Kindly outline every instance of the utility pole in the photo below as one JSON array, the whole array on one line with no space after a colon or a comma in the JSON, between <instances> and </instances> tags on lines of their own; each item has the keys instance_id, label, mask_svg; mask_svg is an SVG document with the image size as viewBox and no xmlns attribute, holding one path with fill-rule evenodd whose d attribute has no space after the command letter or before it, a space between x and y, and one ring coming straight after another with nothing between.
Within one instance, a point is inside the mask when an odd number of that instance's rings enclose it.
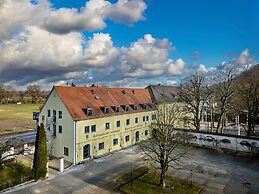
<instances>
[{"instance_id":1,"label":"utility pole","mask_svg":"<svg viewBox=\"0 0 259 194\"><path fill-rule=\"evenodd\" d=\"M239 114L236 118L236 123L238 131L238 135L240 136L240 129L239 118Z\"/></svg>"}]
</instances>

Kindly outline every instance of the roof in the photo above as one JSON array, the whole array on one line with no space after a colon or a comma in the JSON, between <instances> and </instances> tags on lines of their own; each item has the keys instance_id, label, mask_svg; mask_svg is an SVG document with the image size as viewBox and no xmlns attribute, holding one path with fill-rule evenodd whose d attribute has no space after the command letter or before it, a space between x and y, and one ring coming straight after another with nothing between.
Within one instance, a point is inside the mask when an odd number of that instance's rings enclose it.
<instances>
[{"instance_id":1,"label":"roof","mask_svg":"<svg viewBox=\"0 0 259 194\"><path fill-rule=\"evenodd\" d=\"M82 120L91 118L95 118L109 116L101 109L104 107L108 107L110 111L110 116L113 115L123 114L135 112L131 106L129 108L129 112L125 112L122 107L126 105L130 105L138 104L138 105L147 104L147 109L144 109L140 106L138 106L138 111L136 112L147 111L155 108L152 105L151 99L147 89L125 88L115 88L93 87L75 87L59 86L55 86L54 88L66 107L73 119L74 120ZM93 111L93 115L88 117L84 110L88 108L91 108ZM115 113L113 107L116 106L120 106L120 113Z\"/></svg>"},{"instance_id":2,"label":"roof","mask_svg":"<svg viewBox=\"0 0 259 194\"><path fill-rule=\"evenodd\" d=\"M145 89L148 89L153 103L159 104L164 103L171 103L176 102L178 96L177 93L177 87L173 86L155 85L150 85Z\"/></svg>"}]
</instances>

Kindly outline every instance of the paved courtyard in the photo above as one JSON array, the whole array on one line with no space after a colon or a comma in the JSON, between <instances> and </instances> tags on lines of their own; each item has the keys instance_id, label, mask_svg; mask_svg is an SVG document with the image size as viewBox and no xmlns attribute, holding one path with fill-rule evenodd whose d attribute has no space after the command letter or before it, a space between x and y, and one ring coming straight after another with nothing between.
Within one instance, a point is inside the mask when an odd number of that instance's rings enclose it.
<instances>
[{"instance_id":1,"label":"paved courtyard","mask_svg":"<svg viewBox=\"0 0 259 194\"><path fill-rule=\"evenodd\" d=\"M62 173L57 173L51 170L49 179L30 184L11 190L5 193L22 193L26 194L33 193L46 193L50 194L77 193L77 194L86 193L90 194L93 193L115 193L114 188L116 187L115 182L116 176L120 173L133 167L139 165L143 165L147 164L141 159L143 154L139 149L137 145L123 150L119 151L112 154L71 168ZM259 193L259 159L255 159L244 157L239 157L221 153L212 150L190 147L188 153L182 160L185 167L184 170L175 170L170 172L171 175L186 179L190 181L197 182L205 186L203 193L255 193L253 194Z\"/></svg>"}]
</instances>

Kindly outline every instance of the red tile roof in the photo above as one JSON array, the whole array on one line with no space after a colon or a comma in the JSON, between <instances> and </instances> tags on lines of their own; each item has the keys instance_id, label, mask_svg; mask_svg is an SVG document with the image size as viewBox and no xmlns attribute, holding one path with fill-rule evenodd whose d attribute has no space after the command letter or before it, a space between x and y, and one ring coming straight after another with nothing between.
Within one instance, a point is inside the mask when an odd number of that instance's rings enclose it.
<instances>
[{"instance_id":1,"label":"red tile roof","mask_svg":"<svg viewBox=\"0 0 259 194\"><path fill-rule=\"evenodd\" d=\"M114 88L92 87L73 87L59 86L55 86L54 88L68 110L74 120L82 120L92 118L103 117L111 115L126 114L126 113L122 107L123 105L131 105L138 104L138 105L147 104L147 110L145 110L140 106L138 106L138 110L134 111L131 106L129 109L129 113L137 112L146 111L154 109L154 106L151 105L151 99L149 93L147 89L131 88ZM87 108L92 108L93 112L93 116L87 116L83 109ZM103 113L102 107L108 107L110 111L109 115ZM120 113L115 113L112 107L115 106L120 106Z\"/></svg>"}]
</instances>

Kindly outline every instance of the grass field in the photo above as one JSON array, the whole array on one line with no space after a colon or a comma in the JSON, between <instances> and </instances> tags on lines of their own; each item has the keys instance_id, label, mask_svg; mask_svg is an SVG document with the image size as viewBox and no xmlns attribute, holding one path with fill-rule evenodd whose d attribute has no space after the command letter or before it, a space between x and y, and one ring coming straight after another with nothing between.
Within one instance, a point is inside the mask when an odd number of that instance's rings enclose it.
<instances>
[{"instance_id":1,"label":"grass field","mask_svg":"<svg viewBox=\"0 0 259 194\"><path fill-rule=\"evenodd\" d=\"M23 131L27 131L31 129L35 128L35 121L33 121L32 116L33 112L35 111L39 111L39 107L43 104L19 104L21 105L15 104L11 104L7 105L0 105L0 135L2 134L15 133Z\"/></svg>"},{"instance_id":2,"label":"grass field","mask_svg":"<svg viewBox=\"0 0 259 194\"><path fill-rule=\"evenodd\" d=\"M127 184L120 187L120 191L127 194L155 194L159 193L168 194L196 194L200 187L196 184L191 184L189 181L183 180L178 179L171 176L167 176L165 181L167 186L167 187L163 189L158 185L159 181L159 174L152 170L148 170L150 171L146 174L138 178L132 182L127 183ZM119 183L128 182L129 179L130 181L130 173L125 173L124 175L120 177L119 182ZM144 174L143 173L146 169L146 167L142 167L132 171L133 175L134 176L138 176L138 174Z\"/></svg>"}]
</instances>

